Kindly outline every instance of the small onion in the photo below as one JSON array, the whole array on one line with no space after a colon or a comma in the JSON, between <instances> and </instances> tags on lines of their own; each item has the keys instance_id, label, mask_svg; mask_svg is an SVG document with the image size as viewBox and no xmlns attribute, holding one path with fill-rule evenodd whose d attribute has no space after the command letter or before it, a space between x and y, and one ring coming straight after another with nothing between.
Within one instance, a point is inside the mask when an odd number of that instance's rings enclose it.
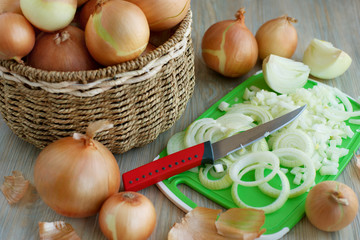
<instances>
[{"instance_id":1,"label":"small onion","mask_svg":"<svg viewBox=\"0 0 360 240\"><path fill-rule=\"evenodd\" d=\"M329 232L337 231L342 229L351 223L356 217L358 209L358 199L354 191L348 185L335 181L324 181L314 186L310 191L306 199L305 208L306 215L310 222L316 227L321 230Z\"/></svg>"},{"instance_id":2,"label":"small onion","mask_svg":"<svg viewBox=\"0 0 360 240\"><path fill-rule=\"evenodd\" d=\"M132 3L126 1L112 0L104 0L98 3L94 13L90 16L85 29L85 35L86 45L94 59L101 64L106 66L118 64L138 57L146 48L149 40L150 30L145 15L139 7Z\"/></svg>"},{"instance_id":3,"label":"small onion","mask_svg":"<svg viewBox=\"0 0 360 240\"><path fill-rule=\"evenodd\" d=\"M133 3L139 6L145 14L147 18L151 31L161 31L169 29L175 26L183 20L187 13L190 6L190 0L131 0L126 0Z\"/></svg>"},{"instance_id":4,"label":"small onion","mask_svg":"<svg viewBox=\"0 0 360 240\"><path fill-rule=\"evenodd\" d=\"M46 0L20 0L20 6L22 11L24 15L34 26L43 31L51 32L54 31L59 30L69 25L74 18L76 12L77 6L77 0L54 0L50 1Z\"/></svg>"},{"instance_id":5,"label":"small onion","mask_svg":"<svg viewBox=\"0 0 360 240\"><path fill-rule=\"evenodd\" d=\"M28 55L27 62L32 67L44 70L53 71L76 71L91 70L97 68L97 63L93 60L88 51L85 44L84 32L80 29L74 26L69 25L69 26L59 31L52 33L43 33L37 38L35 46L31 53Z\"/></svg>"},{"instance_id":6,"label":"small onion","mask_svg":"<svg viewBox=\"0 0 360 240\"><path fill-rule=\"evenodd\" d=\"M289 58L293 55L296 49L297 45L298 38L296 28L290 23L295 23L298 21L294 18L289 17L286 15L270 20L264 23L258 30L255 36L258 44L259 52L259 58L264 59L271 54L277 55L282 57Z\"/></svg>"},{"instance_id":7,"label":"small onion","mask_svg":"<svg viewBox=\"0 0 360 240\"><path fill-rule=\"evenodd\" d=\"M228 77L237 77L245 74L251 70L257 62L258 50L256 39L245 24L244 8L241 8L236 14L236 20L227 20L218 22L212 25L205 33L202 40L202 55L204 60L208 67L221 74Z\"/></svg>"},{"instance_id":8,"label":"small onion","mask_svg":"<svg viewBox=\"0 0 360 240\"><path fill-rule=\"evenodd\" d=\"M70 217L85 217L94 215L99 211L104 201L112 195L118 192L120 185L120 171L116 160L113 154L103 145L99 142L93 139L96 132L110 128L111 124L101 121L89 125L86 135L76 134L72 137L66 137L58 140L45 147L40 153L36 161L34 169L34 179L35 185L40 197L45 203L59 214Z\"/></svg>"},{"instance_id":9,"label":"small onion","mask_svg":"<svg viewBox=\"0 0 360 240\"><path fill-rule=\"evenodd\" d=\"M15 13L11 13L10 12L6 13L0 14L0 31L1 35L0 40L0 60L6 60L13 59L18 62L22 62L21 58L27 55L33 49L35 42L35 33L34 29L28 21L22 15Z\"/></svg>"},{"instance_id":10,"label":"small onion","mask_svg":"<svg viewBox=\"0 0 360 240\"><path fill-rule=\"evenodd\" d=\"M102 232L108 239L119 240L117 239L126 240L143 240L148 239L155 227L156 223L156 214L155 209L151 201L145 196L136 192L121 192L116 194L115 194L105 201L99 213L99 224Z\"/></svg>"}]
</instances>

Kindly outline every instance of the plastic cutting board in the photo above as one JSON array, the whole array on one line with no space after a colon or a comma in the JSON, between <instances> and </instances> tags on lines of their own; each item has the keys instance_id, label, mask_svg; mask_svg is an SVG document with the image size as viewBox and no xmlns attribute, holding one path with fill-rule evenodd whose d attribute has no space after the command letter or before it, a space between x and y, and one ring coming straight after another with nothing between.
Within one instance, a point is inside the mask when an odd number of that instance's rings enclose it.
<instances>
[{"instance_id":1,"label":"plastic cutting board","mask_svg":"<svg viewBox=\"0 0 360 240\"><path fill-rule=\"evenodd\" d=\"M189 211L197 206L194 202L182 193L179 188L179 184L184 184L225 208L230 208L237 207L233 201L231 195L230 187L222 190L210 190L202 186L198 178L198 174L190 171L186 171L156 184L159 188L173 203L185 212ZM305 201L307 193L294 198L288 199L284 206L275 212L266 215L265 224L262 226L267 230L259 239L278 239L285 235L305 214ZM216 118L224 114L218 108L219 104L224 101L231 105L242 101L242 97L244 92L247 87L254 86L271 91L265 82L261 72L247 79L247 80L235 88L201 115L198 119L207 117ZM356 134L350 139L344 139L341 147L349 149L349 153L340 159L339 164L339 171L337 175L320 176L318 172L315 181L317 183L327 180L334 180L339 176L351 159L354 152L360 147L360 132L356 131L360 128L360 126L347 123ZM252 204L252 206L265 206L275 200L265 195L255 187L241 189L241 199ZM311 88L319 83L309 79L304 88ZM360 105L355 101L349 97L349 99L355 111L360 109ZM167 153L165 148L158 157L164 157Z\"/></svg>"}]
</instances>

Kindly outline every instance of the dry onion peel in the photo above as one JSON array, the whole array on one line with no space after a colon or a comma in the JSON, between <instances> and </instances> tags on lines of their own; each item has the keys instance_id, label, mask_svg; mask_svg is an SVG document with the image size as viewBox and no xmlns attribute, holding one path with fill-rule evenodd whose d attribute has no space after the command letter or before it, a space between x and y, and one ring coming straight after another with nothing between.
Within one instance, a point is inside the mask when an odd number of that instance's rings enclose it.
<instances>
[{"instance_id":1,"label":"dry onion peel","mask_svg":"<svg viewBox=\"0 0 360 240\"><path fill-rule=\"evenodd\" d=\"M248 208L247 209L243 208L232 208L220 214L218 219L216 220L215 225L217 229L217 233L225 237L237 239L254 239L260 237L267 229L260 229L264 225L265 219L265 214L263 210L260 210Z\"/></svg>"},{"instance_id":2,"label":"dry onion peel","mask_svg":"<svg viewBox=\"0 0 360 240\"><path fill-rule=\"evenodd\" d=\"M351 58L348 54L341 50L333 46L332 43L320 40L315 38L310 43L304 53L303 62L311 68L310 74L316 77L323 79L332 79L337 77L343 74L350 66L352 62Z\"/></svg>"},{"instance_id":3,"label":"dry onion peel","mask_svg":"<svg viewBox=\"0 0 360 240\"><path fill-rule=\"evenodd\" d=\"M119 190L120 184L120 171L116 160L114 156L104 145L90 137L94 135L99 129L107 129L110 123L102 121L100 124L96 122L89 125L88 135L78 134L74 134L74 137L66 137L58 140L49 145L41 151L36 161L34 169L34 177L36 189L44 202L59 214L71 217L84 217L96 214L105 200ZM96 124L97 128L92 126Z\"/></svg>"},{"instance_id":4,"label":"dry onion peel","mask_svg":"<svg viewBox=\"0 0 360 240\"><path fill-rule=\"evenodd\" d=\"M10 12L22 14L22 12L20 6L20 0L1 0L0 3L0 15L1 13Z\"/></svg>"},{"instance_id":5,"label":"dry onion peel","mask_svg":"<svg viewBox=\"0 0 360 240\"><path fill-rule=\"evenodd\" d=\"M289 93L293 92L297 89L302 87L306 84L310 72L310 68L306 65L301 62L298 62L291 59L281 57L276 55L271 54L265 58L262 65L262 69L264 74L264 78L269 87L273 90L279 93Z\"/></svg>"},{"instance_id":6,"label":"dry onion peel","mask_svg":"<svg viewBox=\"0 0 360 240\"><path fill-rule=\"evenodd\" d=\"M72 226L68 223L66 223L63 221L56 221L54 222L39 222L39 234L40 240L79 240L81 239L76 233Z\"/></svg>"},{"instance_id":7,"label":"dry onion peel","mask_svg":"<svg viewBox=\"0 0 360 240\"><path fill-rule=\"evenodd\" d=\"M29 188L29 180L26 180L23 176L21 172L17 171L13 171L12 174L14 175L10 176L4 176L5 180L3 184L0 188L3 193L9 204L14 204L20 201L26 194Z\"/></svg>"},{"instance_id":8,"label":"dry onion peel","mask_svg":"<svg viewBox=\"0 0 360 240\"><path fill-rule=\"evenodd\" d=\"M202 240L206 239L221 240L229 239L231 235L238 239L254 239L260 236L265 230L259 230L264 223L265 217L263 212L251 209L230 210L230 209L223 213L217 209L212 209L201 207L196 207L188 213L181 219L181 223L175 223L168 234L168 240L181 240L185 239ZM249 221L249 216L253 216L253 221ZM242 213L239 216L239 211Z\"/></svg>"}]
</instances>

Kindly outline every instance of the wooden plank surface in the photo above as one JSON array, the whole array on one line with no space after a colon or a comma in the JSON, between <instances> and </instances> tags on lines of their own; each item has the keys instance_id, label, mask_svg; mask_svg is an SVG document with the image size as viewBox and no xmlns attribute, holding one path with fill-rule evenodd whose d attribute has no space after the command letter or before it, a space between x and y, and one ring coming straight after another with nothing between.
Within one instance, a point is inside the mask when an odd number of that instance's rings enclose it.
<instances>
[{"instance_id":1,"label":"wooden plank surface","mask_svg":"<svg viewBox=\"0 0 360 240\"><path fill-rule=\"evenodd\" d=\"M125 172L148 162L157 156L166 145L167 141L173 134L186 128L191 122L223 96L261 68L260 62L247 74L241 77L232 79L225 78L206 68L201 56L201 40L204 33L210 25L220 20L233 19L236 10L244 6L246 10L246 25L254 34L261 24L268 20L286 14L299 20L296 26L299 38L298 47L292 59L300 61L309 42L314 38L330 41L337 47L349 53L353 60L352 65L346 73L333 80L321 81L329 85L335 86L356 100L360 94L360 21L359 17L360 7L360 0L346 0L342 1L330 0L297 1L274 0L251 0L246 1L232 0L192 0L191 5L193 13L193 25L192 36L195 53L196 69L196 85L194 94L187 107L186 111L171 129L161 134L155 141L144 147L131 150L123 155L116 155L121 172ZM97 216L84 219L74 219L63 217L55 213L39 199L31 205L25 204L18 204L10 207L1 193L0 196L0 240L38 239L38 222L63 220L71 224L82 239L93 240L105 239L99 228ZM36 158L40 150L21 140L11 132L2 119L0 119L0 177L9 175L14 170L22 171L27 179L33 182L33 169ZM166 239L168 232L172 225L183 217L184 213L169 201L155 186L139 191L145 195L154 203L158 217L156 228L150 238L154 240ZM305 217L282 239L360 239L360 216L359 212L353 223L344 229L334 233L327 233L315 229ZM360 172L356 167L354 157L338 179L338 181L348 184L360 197ZM216 208L218 206L190 190L186 190L192 199L201 206Z\"/></svg>"}]
</instances>

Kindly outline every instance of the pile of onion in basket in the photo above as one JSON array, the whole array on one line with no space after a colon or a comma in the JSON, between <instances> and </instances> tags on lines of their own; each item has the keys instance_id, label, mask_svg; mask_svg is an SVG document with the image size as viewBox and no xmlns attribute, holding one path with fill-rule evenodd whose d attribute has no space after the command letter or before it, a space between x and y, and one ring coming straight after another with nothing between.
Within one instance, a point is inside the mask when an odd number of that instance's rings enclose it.
<instances>
[{"instance_id":1,"label":"pile of onion in basket","mask_svg":"<svg viewBox=\"0 0 360 240\"><path fill-rule=\"evenodd\" d=\"M34 68L51 71L73 71L92 70L100 67L113 65L134 59L141 55L154 49L169 38L174 32L173 28L184 19L190 6L190 0L169 1L163 0L152 0L148 1L134 0L121 1L113 0L57 0L48 2L35 0L10 0L0 5L0 31L2 35L0 42L0 60L14 59L18 62L24 62Z\"/></svg>"}]
</instances>

